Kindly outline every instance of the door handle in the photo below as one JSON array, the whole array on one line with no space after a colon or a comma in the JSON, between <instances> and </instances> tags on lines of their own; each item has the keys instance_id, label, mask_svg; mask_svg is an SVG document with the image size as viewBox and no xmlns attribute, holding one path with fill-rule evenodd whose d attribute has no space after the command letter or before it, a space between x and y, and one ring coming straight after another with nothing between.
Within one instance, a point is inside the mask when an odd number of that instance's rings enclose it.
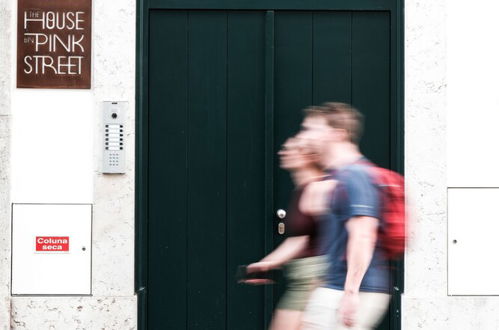
<instances>
[{"instance_id":1,"label":"door handle","mask_svg":"<svg viewBox=\"0 0 499 330\"><path fill-rule=\"evenodd\" d=\"M286 211L283 209L278 209L276 212L277 217L282 220L283 219L286 217ZM278 232L281 236L282 235L285 233L285 225L282 221L278 223Z\"/></svg>"},{"instance_id":2,"label":"door handle","mask_svg":"<svg viewBox=\"0 0 499 330\"><path fill-rule=\"evenodd\" d=\"M284 219L286 216L286 211L283 209L278 209L276 213L277 217L280 219Z\"/></svg>"}]
</instances>

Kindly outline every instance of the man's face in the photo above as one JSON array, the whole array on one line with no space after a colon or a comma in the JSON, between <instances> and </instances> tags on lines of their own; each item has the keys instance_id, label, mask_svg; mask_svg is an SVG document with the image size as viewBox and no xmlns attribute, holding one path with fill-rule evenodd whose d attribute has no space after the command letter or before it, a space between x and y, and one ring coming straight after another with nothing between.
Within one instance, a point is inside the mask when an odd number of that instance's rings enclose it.
<instances>
[{"instance_id":1,"label":"man's face","mask_svg":"<svg viewBox=\"0 0 499 330\"><path fill-rule=\"evenodd\" d=\"M311 117L306 117L302 123L301 130L298 135L299 138L303 139L308 141L309 145L313 147L315 152L320 154L324 154L325 149L329 144L334 142L334 129L329 125L324 117L316 116Z\"/></svg>"}]
</instances>

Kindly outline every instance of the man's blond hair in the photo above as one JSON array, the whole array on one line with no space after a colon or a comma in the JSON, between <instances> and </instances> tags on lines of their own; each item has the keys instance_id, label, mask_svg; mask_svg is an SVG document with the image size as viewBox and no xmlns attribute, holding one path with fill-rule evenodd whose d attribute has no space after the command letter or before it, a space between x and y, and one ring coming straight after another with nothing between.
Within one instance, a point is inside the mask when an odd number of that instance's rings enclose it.
<instances>
[{"instance_id":1,"label":"man's blond hair","mask_svg":"<svg viewBox=\"0 0 499 330\"><path fill-rule=\"evenodd\" d=\"M306 117L317 117L319 116L325 118L327 122L332 128L343 129L348 133L350 142L358 145L360 141L363 132L364 116L355 108L349 104L338 102L328 102L318 106L312 106L305 109L305 113Z\"/></svg>"}]
</instances>

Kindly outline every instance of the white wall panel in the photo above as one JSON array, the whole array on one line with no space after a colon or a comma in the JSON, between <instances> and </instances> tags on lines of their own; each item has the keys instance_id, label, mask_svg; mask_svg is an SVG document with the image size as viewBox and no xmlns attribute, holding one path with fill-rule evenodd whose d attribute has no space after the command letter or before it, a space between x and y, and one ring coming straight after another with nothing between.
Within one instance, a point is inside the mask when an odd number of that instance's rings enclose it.
<instances>
[{"instance_id":1,"label":"white wall panel","mask_svg":"<svg viewBox=\"0 0 499 330\"><path fill-rule=\"evenodd\" d=\"M491 188L450 188L448 192L448 295L499 295L499 264L496 257L499 250L499 215L496 210L499 203L499 189Z\"/></svg>"},{"instance_id":2,"label":"white wall panel","mask_svg":"<svg viewBox=\"0 0 499 330\"><path fill-rule=\"evenodd\" d=\"M34 295L38 294L49 295L56 294L87 295L91 294L91 233L92 211L91 205L21 204L14 204L12 212L12 295L21 294ZM42 237L67 237L68 244L64 246L56 244L45 244L46 247L65 247L67 251L46 250L37 248L37 239Z\"/></svg>"}]
</instances>

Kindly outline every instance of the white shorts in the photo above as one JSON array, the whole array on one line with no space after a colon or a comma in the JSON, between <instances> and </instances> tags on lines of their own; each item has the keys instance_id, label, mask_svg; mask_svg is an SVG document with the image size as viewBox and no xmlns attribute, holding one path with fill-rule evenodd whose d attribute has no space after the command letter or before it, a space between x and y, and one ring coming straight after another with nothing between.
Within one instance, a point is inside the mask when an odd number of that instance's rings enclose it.
<instances>
[{"instance_id":1,"label":"white shorts","mask_svg":"<svg viewBox=\"0 0 499 330\"><path fill-rule=\"evenodd\" d=\"M344 293L343 291L320 287L314 290L309 301L304 313L302 330L370 330L375 328L381 321L389 305L390 298L390 294L363 292L359 292L360 303L353 328L346 328L338 317L338 312L339 304Z\"/></svg>"}]
</instances>

